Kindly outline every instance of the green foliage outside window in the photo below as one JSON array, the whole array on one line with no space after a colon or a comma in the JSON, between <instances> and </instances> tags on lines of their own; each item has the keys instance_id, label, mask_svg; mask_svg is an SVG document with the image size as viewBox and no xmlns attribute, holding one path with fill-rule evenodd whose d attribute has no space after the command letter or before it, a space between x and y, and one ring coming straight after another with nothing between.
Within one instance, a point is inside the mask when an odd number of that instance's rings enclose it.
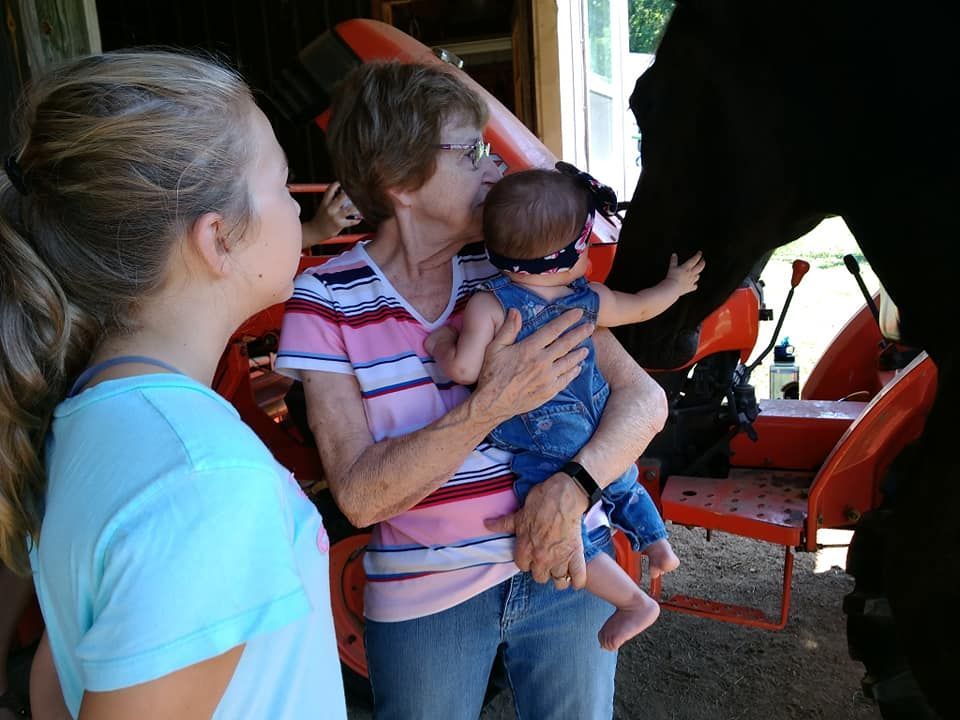
<instances>
[{"instance_id":1,"label":"green foliage outside window","mask_svg":"<svg viewBox=\"0 0 960 720\"><path fill-rule=\"evenodd\" d=\"M673 0L629 0L628 14L629 34L629 51L636 53L651 53L655 52L661 33L672 12L674 4ZM591 0L591 5L597 0Z\"/></svg>"},{"instance_id":2,"label":"green foliage outside window","mask_svg":"<svg viewBox=\"0 0 960 720\"><path fill-rule=\"evenodd\" d=\"M612 81L612 58L610 7L610 0L588 0L587 8L588 16L588 35L590 70L594 73Z\"/></svg>"}]
</instances>

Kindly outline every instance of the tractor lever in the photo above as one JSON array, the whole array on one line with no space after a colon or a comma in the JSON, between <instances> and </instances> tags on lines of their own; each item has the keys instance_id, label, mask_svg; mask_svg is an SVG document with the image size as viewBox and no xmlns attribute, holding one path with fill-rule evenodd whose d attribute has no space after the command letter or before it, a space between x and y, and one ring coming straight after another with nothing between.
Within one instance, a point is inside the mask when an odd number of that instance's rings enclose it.
<instances>
[{"instance_id":1,"label":"tractor lever","mask_svg":"<svg viewBox=\"0 0 960 720\"><path fill-rule=\"evenodd\" d=\"M862 278L858 261L852 254L848 254L843 257L844 263L848 271L853 275L864 298L876 322L879 324L879 311Z\"/></svg>"},{"instance_id":2,"label":"tractor lever","mask_svg":"<svg viewBox=\"0 0 960 720\"><path fill-rule=\"evenodd\" d=\"M794 293L794 291L810 268L809 262L797 259L793 261L792 268L791 286L786 298L785 302L775 329L768 345L758 357L746 368L744 373L745 379L748 379L753 370L757 367L773 348L779 335Z\"/></svg>"}]
</instances>

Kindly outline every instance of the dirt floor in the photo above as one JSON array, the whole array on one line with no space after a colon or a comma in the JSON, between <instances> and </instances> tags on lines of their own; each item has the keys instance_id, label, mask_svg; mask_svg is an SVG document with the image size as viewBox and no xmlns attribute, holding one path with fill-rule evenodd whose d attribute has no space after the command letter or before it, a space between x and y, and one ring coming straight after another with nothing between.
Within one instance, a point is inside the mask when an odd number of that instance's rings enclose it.
<instances>
[{"instance_id":1,"label":"dirt floor","mask_svg":"<svg viewBox=\"0 0 960 720\"><path fill-rule=\"evenodd\" d=\"M852 588L852 582L839 568L822 566L843 563L843 552L834 550L820 554L820 572L816 572L818 559L808 554L796 557L792 610L787 628L779 632L759 630L668 612L664 613L656 625L622 649L618 667L614 718L621 720L784 720L819 718L834 720L879 720L879 711L860 693L859 682L863 670L848 658L841 604L843 595ZM666 592L679 592L757 606L772 614L778 611L783 554L774 547L716 533L708 543L704 531L672 527L672 540L684 564L665 585ZM510 697L501 697L483 715L484 720L506 720L514 717Z\"/></svg>"},{"instance_id":2,"label":"dirt floor","mask_svg":"<svg viewBox=\"0 0 960 720\"><path fill-rule=\"evenodd\" d=\"M652 628L626 645L621 652L616 683L615 716L616 720L803 720L814 717L832 720L880 720L879 710L860 693L861 667L848 658L841 602L853 583L842 571L845 549L831 548L814 554L796 556L792 609L786 629L776 633L666 612ZM783 553L772 546L716 533L708 543L702 530L671 527L672 541L684 564L665 584L666 593L679 592L756 606L771 614L778 612ZM485 710L481 720L512 720L515 716L509 692L504 692ZM350 720L369 720L370 712L354 707L350 709ZM825 541L845 541L845 533Z\"/></svg>"}]
</instances>

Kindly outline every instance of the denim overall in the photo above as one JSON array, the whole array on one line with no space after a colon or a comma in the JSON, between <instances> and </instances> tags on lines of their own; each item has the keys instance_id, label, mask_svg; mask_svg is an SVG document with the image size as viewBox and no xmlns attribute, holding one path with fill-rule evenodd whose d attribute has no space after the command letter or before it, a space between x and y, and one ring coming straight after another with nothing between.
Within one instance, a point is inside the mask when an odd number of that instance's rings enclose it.
<instances>
[{"instance_id":1,"label":"denim overall","mask_svg":"<svg viewBox=\"0 0 960 720\"><path fill-rule=\"evenodd\" d=\"M580 346L588 348L588 354L577 377L551 400L533 411L514 417L495 428L488 437L493 444L514 454L511 468L517 477L514 488L522 503L531 488L553 475L585 445L595 431L609 395L609 387L596 366L594 344L589 338ZM487 283L485 288L497 297L504 309L515 308L521 313L522 327L517 340L523 339L553 319L571 309L583 309L583 321L596 323L600 299L583 277L570 284L572 294L550 301L500 275ZM602 505L612 525L625 533L636 550L641 550L656 541L667 537L666 529L654 504L645 489L637 482L638 472L634 464L625 473L603 490ZM588 561L597 554L582 525L585 556Z\"/></svg>"}]
</instances>

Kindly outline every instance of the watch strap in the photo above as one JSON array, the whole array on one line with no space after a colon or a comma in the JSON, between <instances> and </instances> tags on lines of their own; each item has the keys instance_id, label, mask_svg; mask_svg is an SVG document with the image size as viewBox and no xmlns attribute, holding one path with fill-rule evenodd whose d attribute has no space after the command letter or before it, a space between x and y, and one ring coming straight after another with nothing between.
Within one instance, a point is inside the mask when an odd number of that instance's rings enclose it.
<instances>
[{"instance_id":1,"label":"watch strap","mask_svg":"<svg viewBox=\"0 0 960 720\"><path fill-rule=\"evenodd\" d=\"M603 490L585 468L575 461L568 461L561 469L562 472L570 476L573 480L584 492L588 499L588 510L594 506L601 498Z\"/></svg>"}]
</instances>

